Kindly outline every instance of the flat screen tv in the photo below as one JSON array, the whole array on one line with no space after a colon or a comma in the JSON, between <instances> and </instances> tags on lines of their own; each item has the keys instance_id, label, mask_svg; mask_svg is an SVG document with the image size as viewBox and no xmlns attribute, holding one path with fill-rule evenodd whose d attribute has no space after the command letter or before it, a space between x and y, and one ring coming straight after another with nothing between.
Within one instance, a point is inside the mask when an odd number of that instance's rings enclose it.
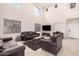
<instances>
[{"instance_id":1,"label":"flat screen tv","mask_svg":"<svg viewBox=\"0 0 79 59\"><path fill-rule=\"evenodd\" d=\"M43 25L42 28L43 31L51 31L51 25Z\"/></svg>"}]
</instances>

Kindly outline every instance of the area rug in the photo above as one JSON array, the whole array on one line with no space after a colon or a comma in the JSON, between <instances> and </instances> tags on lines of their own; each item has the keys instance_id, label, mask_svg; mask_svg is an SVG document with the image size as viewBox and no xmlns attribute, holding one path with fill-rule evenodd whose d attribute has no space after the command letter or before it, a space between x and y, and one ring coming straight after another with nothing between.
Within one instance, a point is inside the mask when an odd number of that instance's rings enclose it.
<instances>
[{"instance_id":1,"label":"area rug","mask_svg":"<svg viewBox=\"0 0 79 59\"><path fill-rule=\"evenodd\" d=\"M40 48L40 44L39 43L37 44L29 42L24 42L26 43L22 43L28 46L30 48L35 51L39 49Z\"/></svg>"}]
</instances>

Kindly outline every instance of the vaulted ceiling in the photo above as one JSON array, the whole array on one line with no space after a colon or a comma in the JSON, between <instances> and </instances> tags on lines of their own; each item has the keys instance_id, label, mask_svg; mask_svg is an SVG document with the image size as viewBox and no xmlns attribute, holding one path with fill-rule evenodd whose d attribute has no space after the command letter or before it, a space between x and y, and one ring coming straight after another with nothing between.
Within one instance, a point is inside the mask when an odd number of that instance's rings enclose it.
<instances>
[{"instance_id":1,"label":"vaulted ceiling","mask_svg":"<svg viewBox=\"0 0 79 59\"><path fill-rule=\"evenodd\" d=\"M38 3L34 4L37 5L42 8L45 8L52 5L54 3Z\"/></svg>"},{"instance_id":2,"label":"vaulted ceiling","mask_svg":"<svg viewBox=\"0 0 79 59\"><path fill-rule=\"evenodd\" d=\"M43 8L47 7L48 6L52 5L52 3L39 3L38 5Z\"/></svg>"}]
</instances>

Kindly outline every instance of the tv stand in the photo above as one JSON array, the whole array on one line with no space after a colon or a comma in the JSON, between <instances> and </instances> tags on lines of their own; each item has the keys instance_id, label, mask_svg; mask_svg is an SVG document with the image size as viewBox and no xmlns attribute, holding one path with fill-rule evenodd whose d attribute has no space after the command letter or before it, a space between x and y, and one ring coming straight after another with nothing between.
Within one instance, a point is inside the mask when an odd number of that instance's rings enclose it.
<instances>
[{"instance_id":1,"label":"tv stand","mask_svg":"<svg viewBox=\"0 0 79 59\"><path fill-rule=\"evenodd\" d=\"M50 33L46 33L44 32L43 31L42 36L50 36Z\"/></svg>"}]
</instances>

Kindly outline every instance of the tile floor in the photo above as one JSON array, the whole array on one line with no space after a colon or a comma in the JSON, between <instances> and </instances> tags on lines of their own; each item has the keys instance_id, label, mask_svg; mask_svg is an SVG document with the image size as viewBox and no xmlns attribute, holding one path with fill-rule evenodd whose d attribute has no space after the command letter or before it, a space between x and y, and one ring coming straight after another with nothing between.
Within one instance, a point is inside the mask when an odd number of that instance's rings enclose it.
<instances>
[{"instance_id":1,"label":"tile floor","mask_svg":"<svg viewBox=\"0 0 79 59\"><path fill-rule=\"evenodd\" d=\"M79 56L79 39L63 39L63 45L59 53L58 52L58 56ZM48 52L41 49L41 48L35 51L34 51L28 47L26 45L25 56L54 56L54 55Z\"/></svg>"}]
</instances>

